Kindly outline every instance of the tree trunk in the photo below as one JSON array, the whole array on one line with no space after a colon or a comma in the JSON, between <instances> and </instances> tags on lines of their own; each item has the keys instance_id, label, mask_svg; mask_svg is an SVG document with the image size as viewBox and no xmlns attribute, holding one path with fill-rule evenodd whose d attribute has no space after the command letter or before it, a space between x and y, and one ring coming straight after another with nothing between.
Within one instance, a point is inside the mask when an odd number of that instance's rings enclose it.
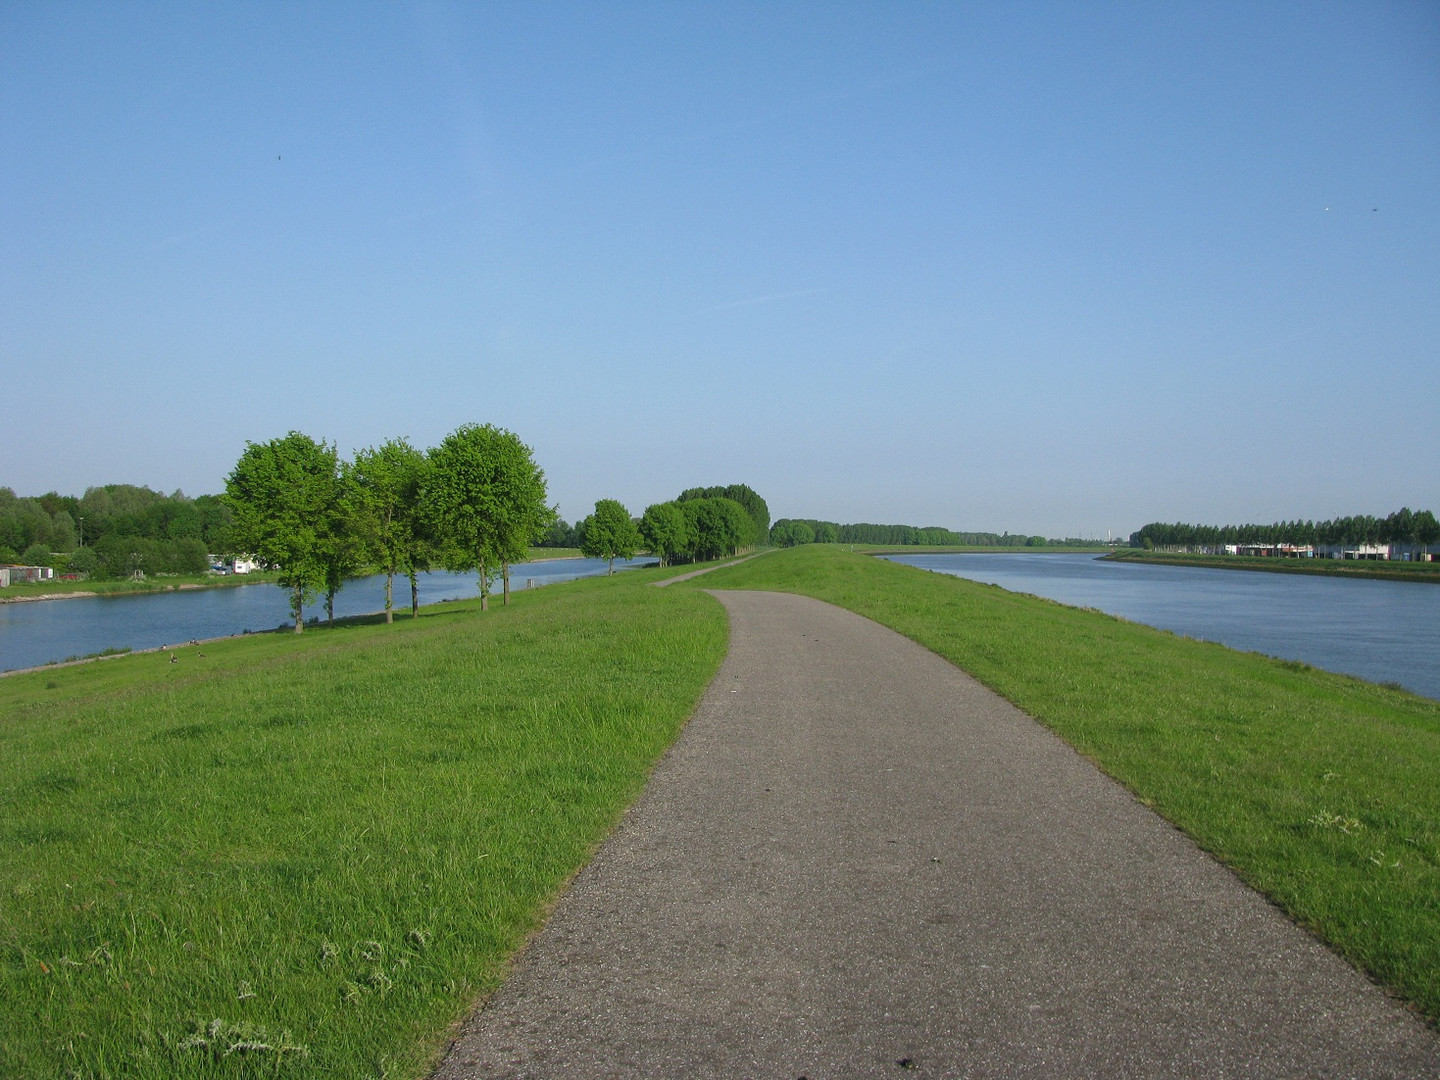
<instances>
[{"instance_id":1,"label":"tree trunk","mask_svg":"<svg viewBox=\"0 0 1440 1080\"><path fill-rule=\"evenodd\" d=\"M412 618L418 618L418 576L415 570L411 569L408 573L411 588L412 608Z\"/></svg>"},{"instance_id":2,"label":"tree trunk","mask_svg":"<svg viewBox=\"0 0 1440 1080\"><path fill-rule=\"evenodd\" d=\"M334 615L333 606L335 594L335 590L327 591L326 601L327 621L328 627L333 629L334 623Z\"/></svg>"},{"instance_id":3,"label":"tree trunk","mask_svg":"<svg viewBox=\"0 0 1440 1080\"><path fill-rule=\"evenodd\" d=\"M510 568L508 562L502 562L503 596L503 602L502 606L508 606L510 591Z\"/></svg>"},{"instance_id":4,"label":"tree trunk","mask_svg":"<svg viewBox=\"0 0 1440 1080\"><path fill-rule=\"evenodd\" d=\"M615 558L611 557L608 562L607 576L613 576L613 564Z\"/></svg>"},{"instance_id":5,"label":"tree trunk","mask_svg":"<svg viewBox=\"0 0 1440 1080\"><path fill-rule=\"evenodd\" d=\"M483 555L477 558L477 563L479 571L479 584L481 600L480 608L482 612L488 611L488 604L489 584L486 564Z\"/></svg>"},{"instance_id":6,"label":"tree trunk","mask_svg":"<svg viewBox=\"0 0 1440 1080\"><path fill-rule=\"evenodd\" d=\"M387 569L387 577L385 591L385 622L390 625L393 621L392 600L392 596L394 569L392 566Z\"/></svg>"},{"instance_id":7,"label":"tree trunk","mask_svg":"<svg viewBox=\"0 0 1440 1080\"><path fill-rule=\"evenodd\" d=\"M297 634L303 633L303 594L302 589L297 587L292 594L292 610L295 620L294 632Z\"/></svg>"}]
</instances>

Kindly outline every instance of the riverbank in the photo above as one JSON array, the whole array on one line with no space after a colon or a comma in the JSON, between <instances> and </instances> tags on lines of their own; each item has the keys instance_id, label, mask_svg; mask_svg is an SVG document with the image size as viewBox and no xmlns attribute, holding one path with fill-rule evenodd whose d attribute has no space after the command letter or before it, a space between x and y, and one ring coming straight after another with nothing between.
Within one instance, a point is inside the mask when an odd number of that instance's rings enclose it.
<instances>
[{"instance_id":1,"label":"riverbank","mask_svg":"<svg viewBox=\"0 0 1440 1080\"><path fill-rule=\"evenodd\" d=\"M0 603L20 603L105 596L146 595L170 592L233 587L257 584L274 584L278 577L277 573L258 572L244 575L179 575L149 578L139 581L129 579L73 582L73 588L65 587L70 584L53 580L41 583L26 583L13 585L0 592Z\"/></svg>"},{"instance_id":2,"label":"riverbank","mask_svg":"<svg viewBox=\"0 0 1440 1080\"><path fill-rule=\"evenodd\" d=\"M1104 556L1107 561L1191 566L1218 569L1313 575L1440 584L1440 562L1407 562L1389 561L1283 558L1162 552L1137 549L1119 549Z\"/></svg>"}]
</instances>

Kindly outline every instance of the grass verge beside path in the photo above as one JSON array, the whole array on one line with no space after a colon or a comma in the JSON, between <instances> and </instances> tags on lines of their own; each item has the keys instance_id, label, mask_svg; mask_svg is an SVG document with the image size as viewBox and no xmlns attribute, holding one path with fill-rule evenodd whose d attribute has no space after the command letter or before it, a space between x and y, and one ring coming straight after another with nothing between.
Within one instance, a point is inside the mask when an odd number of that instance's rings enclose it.
<instances>
[{"instance_id":1,"label":"grass verge beside path","mask_svg":"<svg viewBox=\"0 0 1440 1080\"><path fill-rule=\"evenodd\" d=\"M1417 1005L1432 1023L1440 1022L1440 701L1283 661L1187 639L1095 612L813 544L715 572L695 581L693 588L771 589L824 599L890 627L944 656L1045 724L1362 969Z\"/></svg>"},{"instance_id":2,"label":"grass verge beside path","mask_svg":"<svg viewBox=\"0 0 1440 1080\"><path fill-rule=\"evenodd\" d=\"M503 977L505 959L538 924L548 903L618 819L698 701L727 648L726 621L719 605L691 590L647 588L657 573L645 570L514 594L510 607L479 614L472 601L428 609L419 620L234 639L160 653L0 680L0 1075L8 1077L413 1077L425 1074L451 1025Z\"/></svg>"}]
</instances>

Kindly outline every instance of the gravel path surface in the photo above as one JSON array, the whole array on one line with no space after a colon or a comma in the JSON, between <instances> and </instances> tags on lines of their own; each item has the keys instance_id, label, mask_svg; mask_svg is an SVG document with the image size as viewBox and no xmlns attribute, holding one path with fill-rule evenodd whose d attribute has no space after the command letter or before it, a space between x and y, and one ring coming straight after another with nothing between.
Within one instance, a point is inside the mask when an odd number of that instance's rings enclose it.
<instances>
[{"instance_id":1,"label":"gravel path surface","mask_svg":"<svg viewBox=\"0 0 1440 1080\"><path fill-rule=\"evenodd\" d=\"M1042 727L932 653L865 619L802 596L717 592L731 615L731 651L701 706L625 821L565 896L504 987L468 1024L435 1077L839 1078L896 1077L1440 1077L1440 1038Z\"/></svg>"}]
</instances>

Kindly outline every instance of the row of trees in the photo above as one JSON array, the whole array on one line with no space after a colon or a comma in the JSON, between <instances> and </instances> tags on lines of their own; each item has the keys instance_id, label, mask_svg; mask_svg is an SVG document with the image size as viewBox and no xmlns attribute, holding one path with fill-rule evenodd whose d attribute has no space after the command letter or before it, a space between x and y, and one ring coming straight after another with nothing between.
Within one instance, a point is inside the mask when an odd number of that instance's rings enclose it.
<instances>
[{"instance_id":1,"label":"row of trees","mask_svg":"<svg viewBox=\"0 0 1440 1080\"><path fill-rule=\"evenodd\" d=\"M1432 511L1403 508L1382 518L1368 515L1358 515L1322 521L1284 521L1266 525L1255 524L1215 526L1178 523L1149 523L1130 536L1131 546L1144 548L1203 547L1243 544L1341 545L1354 544L1397 544L1427 547L1440 542L1440 523Z\"/></svg>"},{"instance_id":2,"label":"row of trees","mask_svg":"<svg viewBox=\"0 0 1440 1080\"><path fill-rule=\"evenodd\" d=\"M401 438L358 452L350 462L341 461L334 446L295 431L265 443L250 443L227 479L224 501L233 515L229 542L279 572L280 584L290 590L296 633L303 631L303 606L322 592L332 622L334 596L347 578L376 565L386 574L385 615L392 622L393 579L399 573L410 578L412 614L418 614L418 572L437 564L451 571L477 571L482 610L487 609L491 583L499 573L508 604L510 565L528 558L528 549L557 518L546 502L546 480L530 449L513 433L488 425L470 425L455 430L439 446L422 452Z\"/></svg>"},{"instance_id":3,"label":"row of trees","mask_svg":"<svg viewBox=\"0 0 1440 1080\"><path fill-rule=\"evenodd\" d=\"M1096 542L1072 538L1061 540L1007 533L959 532L939 527L922 527L865 523L842 524L814 519L778 519L770 530L770 543L783 547L814 543L869 544L903 546L1091 546Z\"/></svg>"},{"instance_id":4,"label":"row of trees","mask_svg":"<svg viewBox=\"0 0 1440 1080\"><path fill-rule=\"evenodd\" d=\"M51 492L39 497L17 497L10 488L0 488L0 562L21 562L28 565L47 565L100 577L126 576L138 570L149 572L205 572L207 551L226 550L230 513L219 496L201 496L192 500L179 490L168 496L144 486L116 484L88 488L81 498Z\"/></svg>"},{"instance_id":5,"label":"row of trees","mask_svg":"<svg viewBox=\"0 0 1440 1080\"><path fill-rule=\"evenodd\" d=\"M597 501L594 512L576 526L582 555L608 559L612 574L614 558L630 558L643 547L656 557L662 566L685 561L701 561L734 554L753 545L765 533L756 526L761 517L768 523L768 508L759 496L742 484L723 489L709 488L689 489L674 501L649 505L638 521L615 499ZM747 504L727 496L711 496L703 493L718 490L748 492Z\"/></svg>"}]
</instances>

